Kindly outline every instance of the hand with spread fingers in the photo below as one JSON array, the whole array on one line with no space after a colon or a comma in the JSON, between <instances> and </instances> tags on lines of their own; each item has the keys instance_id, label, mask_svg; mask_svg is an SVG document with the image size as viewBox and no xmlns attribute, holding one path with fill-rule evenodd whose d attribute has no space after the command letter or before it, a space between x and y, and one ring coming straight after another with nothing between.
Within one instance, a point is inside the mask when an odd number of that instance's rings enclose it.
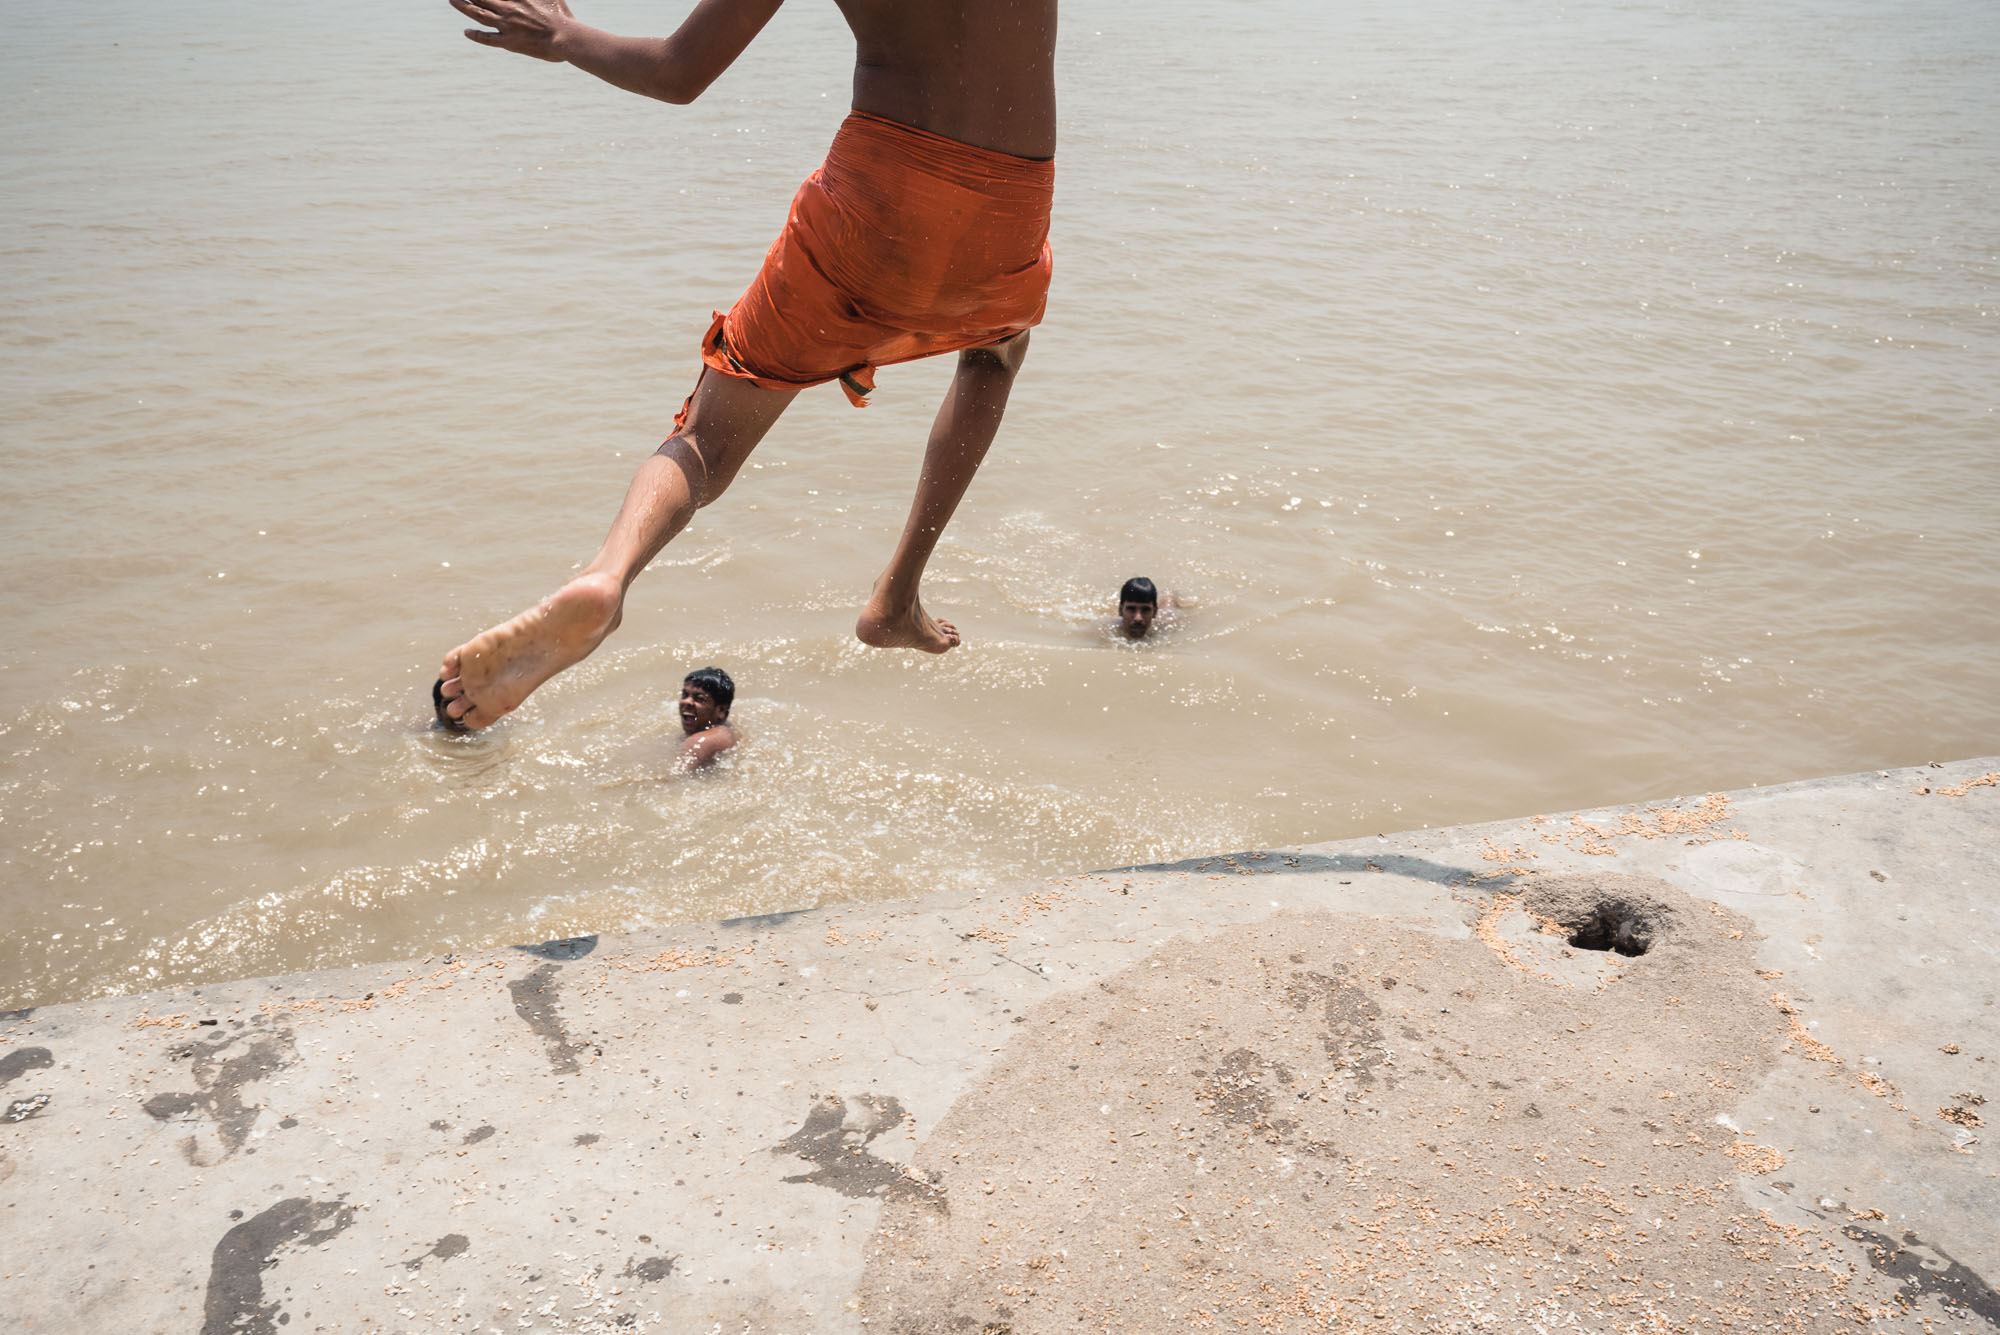
<instances>
[{"instance_id":1,"label":"hand with spread fingers","mask_svg":"<svg viewBox=\"0 0 2000 1335\"><path fill-rule=\"evenodd\" d=\"M852 103L824 163L796 192L789 220L746 295L701 338L702 367L665 443L640 466L597 557L547 598L444 655L431 698L440 727L468 732L496 724L554 676L588 658L619 625L631 581L730 481L801 390L837 381L860 404L878 366L956 353L959 365L929 438L904 531L855 622L856 638L872 647L942 654L962 643L956 626L925 611L919 590L928 561L995 437L1032 328L1044 318L1051 265L1048 237L1054 181L1056 0L838 0L857 44ZM686 18L666 38L621 36L577 20L565 0L449 0L476 25L467 39L572 67L627 92L679 106L693 103L730 68L778 12L785 0L693 0ZM684 715L686 766L707 763L728 738L725 697L716 717Z\"/></svg>"},{"instance_id":2,"label":"hand with spread fingers","mask_svg":"<svg viewBox=\"0 0 2000 1335\"><path fill-rule=\"evenodd\" d=\"M462 15L486 27L466 30L464 36L475 42L558 63L566 59L557 48L561 34L574 20L566 0L448 0Z\"/></svg>"}]
</instances>

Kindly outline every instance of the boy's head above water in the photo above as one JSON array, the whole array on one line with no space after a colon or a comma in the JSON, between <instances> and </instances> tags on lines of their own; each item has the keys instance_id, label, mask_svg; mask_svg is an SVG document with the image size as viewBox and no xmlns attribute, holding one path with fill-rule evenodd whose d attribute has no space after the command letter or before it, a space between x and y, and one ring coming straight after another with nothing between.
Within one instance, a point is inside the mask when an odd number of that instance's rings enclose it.
<instances>
[{"instance_id":1,"label":"boy's head above water","mask_svg":"<svg viewBox=\"0 0 2000 1335\"><path fill-rule=\"evenodd\" d=\"M1159 600L1156 588L1150 579L1142 576L1128 579L1121 588L1119 596L1119 629L1121 634L1130 639L1142 639L1149 633L1157 616Z\"/></svg>"},{"instance_id":2,"label":"boy's head above water","mask_svg":"<svg viewBox=\"0 0 2000 1335\"><path fill-rule=\"evenodd\" d=\"M734 683L725 670L710 666L690 672L684 679L678 707L684 732L691 735L727 721L734 694Z\"/></svg>"}]
</instances>

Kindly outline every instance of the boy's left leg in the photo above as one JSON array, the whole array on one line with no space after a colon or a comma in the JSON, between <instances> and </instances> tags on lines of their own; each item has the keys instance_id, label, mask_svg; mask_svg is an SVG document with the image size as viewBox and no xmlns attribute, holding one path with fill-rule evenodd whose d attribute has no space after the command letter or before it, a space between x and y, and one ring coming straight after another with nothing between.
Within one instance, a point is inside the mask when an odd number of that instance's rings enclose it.
<instances>
[{"instance_id":1,"label":"boy's left leg","mask_svg":"<svg viewBox=\"0 0 2000 1335\"><path fill-rule=\"evenodd\" d=\"M637 471L601 548L585 569L528 611L479 635L444 656L433 698L441 722L462 729L484 728L516 708L547 679L588 656L619 623L626 591L645 565L689 522L695 511L721 495L749 455L798 392L772 391L704 369L698 380L683 423Z\"/></svg>"},{"instance_id":2,"label":"boy's left leg","mask_svg":"<svg viewBox=\"0 0 2000 1335\"><path fill-rule=\"evenodd\" d=\"M926 564L996 435L1015 378L1027 350L1029 335L1025 330L1004 344L961 352L954 381L934 421L912 507L894 555L878 579L856 625L856 637L875 647L909 647L942 654L961 642L954 624L931 617L920 604L919 587Z\"/></svg>"}]
</instances>

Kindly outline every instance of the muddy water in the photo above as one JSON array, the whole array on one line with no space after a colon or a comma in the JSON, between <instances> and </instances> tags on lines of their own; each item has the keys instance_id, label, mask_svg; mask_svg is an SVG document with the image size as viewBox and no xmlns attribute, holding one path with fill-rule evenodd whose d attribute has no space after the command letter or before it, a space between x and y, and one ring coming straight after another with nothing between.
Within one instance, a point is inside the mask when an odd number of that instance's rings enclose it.
<instances>
[{"instance_id":1,"label":"muddy water","mask_svg":"<svg viewBox=\"0 0 2000 1335\"><path fill-rule=\"evenodd\" d=\"M1723 6L1069 4L1064 21L1055 290L1000 442L934 564L930 598L969 638L944 661L862 651L848 631L898 528L948 366L891 369L866 411L826 389L803 397L734 487L639 583L618 637L502 727L469 741L424 732L424 695L441 651L548 590L593 550L626 479L687 392L709 311L734 299L844 110L848 53L832 6L794 3L696 106L676 109L463 42L445 5L306 12L105 0L84 10L20 12L0 61L0 348L0 1006L997 881L1040 873L1644 798L1992 751L2000 725L1996 277L2000 17L1971 0ZM736 675L744 745L713 781L663 781L680 673L712 661ZM1121 579L1142 572L1194 599L1173 637L1132 649L1095 629ZM587 16L632 32L672 21L658 6L599 4Z\"/></svg>"}]
</instances>

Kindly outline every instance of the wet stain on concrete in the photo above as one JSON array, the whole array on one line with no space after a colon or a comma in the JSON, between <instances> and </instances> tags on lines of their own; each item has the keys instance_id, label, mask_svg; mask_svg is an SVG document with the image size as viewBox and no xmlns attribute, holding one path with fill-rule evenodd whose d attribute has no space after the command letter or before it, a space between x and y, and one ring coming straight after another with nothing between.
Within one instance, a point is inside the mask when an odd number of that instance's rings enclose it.
<instances>
[{"instance_id":1,"label":"wet stain on concrete","mask_svg":"<svg viewBox=\"0 0 2000 1335\"><path fill-rule=\"evenodd\" d=\"M54 1065L52 1053L46 1047L30 1047L13 1050L0 1059L0 1088L4 1088L9 1083L30 1071L49 1068Z\"/></svg>"},{"instance_id":2,"label":"wet stain on concrete","mask_svg":"<svg viewBox=\"0 0 2000 1335\"><path fill-rule=\"evenodd\" d=\"M1267 1127L1272 1110L1272 1092L1264 1086L1266 1081L1291 1083L1290 1071L1278 1066L1281 1077L1253 1050L1242 1046L1227 1054L1217 1068L1210 1072L1196 1071L1198 1095L1225 1121L1255 1129Z\"/></svg>"},{"instance_id":3,"label":"wet stain on concrete","mask_svg":"<svg viewBox=\"0 0 2000 1335\"><path fill-rule=\"evenodd\" d=\"M595 934L555 940L533 945L516 945L514 949L545 959L566 962L582 958L592 953L598 944L598 938Z\"/></svg>"},{"instance_id":4,"label":"wet stain on concrete","mask_svg":"<svg viewBox=\"0 0 2000 1335\"><path fill-rule=\"evenodd\" d=\"M469 1239L463 1234L452 1233L440 1238L428 1251L401 1263L405 1269L414 1272L420 1269L425 1260L435 1258L441 1262L449 1260L466 1252L469 1248Z\"/></svg>"},{"instance_id":5,"label":"wet stain on concrete","mask_svg":"<svg viewBox=\"0 0 2000 1335\"><path fill-rule=\"evenodd\" d=\"M281 1313L279 1301L265 1302L264 1276L287 1247L313 1247L329 1241L351 1225L356 1211L342 1200L323 1202L291 1197L232 1227L214 1247L200 1335L276 1335L279 1325L289 1324L289 1315Z\"/></svg>"},{"instance_id":6,"label":"wet stain on concrete","mask_svg":"<svg viewBox=\"0 0 2000 1335\"><path fill-rule=\"evenodd\" d=\"M508 985L516 1013L545 1043L552 1069L558 1074L573 1074L579 1071L578 1054L585 1050L587 1045L572 1042L569 1038L556 1005L558 964L545 964L524 977L510 981Z\"/></svg>"},{"instance_id":7,"label":"wet stain on concrete","mask_svg":"<svg viewBox=\"0 0 2000 1335\"><path fill-rule=\"evenodd\" d=\"M492 1124L483 1125L468 1133L462 1140L462 1144L469 1146L483 1142L496 1134L496 1129Z\"/></svg>"},{"instance_id":8,"label":"wet stain on concrete","mask_svg":"<svg viewBox=\"0 0 2000 1335\"><path fill-rule=\"evenodd\" d=\"M867 1146L883 1133L903 1126L906 1116L898 1098L860 1094L851 1105L836 1094L817 1099L799 1130L771 1150L776 1155L795 1155L816 1165L815 1171L783 1179L789 1183L809 1183L827 1187L847 1196L919 1205L940 1213L949 1213L943 1184L871 1152Z\"/></svg>"},{"instance_id":9,"label":"wet stain on concrete","mask_svg":"<svg viewBox=\"0 0 2000 1335\"><path fill-rule=\"evenodd\" d=\"M243 1099L243 1087L292 1065L295 1055L289 1030L253 1031L226 1035L220 1030L170 1050L173 1061L188 1060L197 1092L167 1092L154 1095L142 1104L146 1112L159 1121L183 1121L203 1115L211 1122L222 1152L204 1160L197 1135L188 1136L181 1147L189 1163L204 1167L223 1161L241 1149L262 1108Z\"/></svg>"},{"instance_id":10,"label":"wet stain on concrete","mask_svg":"<svg viewBox=\"0 0 2000 1335\"><path fill-rule=\"evenodd\" d=\"M573 1147L586 1148L599 1142L603 1138L597 1133L580 1133L574 1137L572 1143Z\"/></svg>"},{"instance_id":11,"label":"wet stain on concrete","mask_svg":"<svg viewBox=\"0 0 2000 1335\"><path fill-rule=\"evenodd\" d=\"M678 1255L658 1255L641 1260L634 1258L620 1274L620 1278L634 1279L647 1283L654 1283L666 1278L675 1272L679 1259Z\"/></svg>"},{"instance_id":12,"label":"wet stain on concrete","mask_svg":"<svg viewBox=\"0 0 2000 1335\"><path fill-rule=\"evenodd\" d=\"M0 1122L17 1123L38 1116L51 1102L52 1095L42 1093L22 1099L11 1101L4 1114L0 1114Z\"/></svg>"},{"instance_id":13,"label":"wet stain on concrete","mask_svg":"<svg viewBox=\"0 0 2000 1335\"><path fill-rule=\"evenodd\" d=\"M1924 1297L1934 1297L1955 1314L1968 1311L1996 1329L2000 1329L2000 1296L1982 1277L1933 1244L1924 1243L1914 1233L1904 1232L1901 1242L1850 1223L1841 1230L1851 1240L1863 1244L1868 1261L1876 1271L1899 1282L1896 1298L1912 1304ZM1941 1267L1925 1263L1931 1255L1943 1263Z\"/></svg>"},{"instance_id":14,"label":"wet stain on concrete","mask_svg":"<svg viewBox=\"0 0 2000 1335\"><path fill-rule=\"evenodd\" d=\"M1382 1042L1381 1007L1365 990L1347 981L1348 972L1344 966L1335 966L1332 974L1304 971L1294 975L1286 989L1285 1000L1292 1009L1303 1011L1318 1002L1325 1027L1320 1039L1323 1051L1334 1060L1336 1068L1347 1073L1356 1084L1365 1087L1374 1085L1376 1069L1382 1065L1387 1055Z\"/></svg>"}]
</instances>

